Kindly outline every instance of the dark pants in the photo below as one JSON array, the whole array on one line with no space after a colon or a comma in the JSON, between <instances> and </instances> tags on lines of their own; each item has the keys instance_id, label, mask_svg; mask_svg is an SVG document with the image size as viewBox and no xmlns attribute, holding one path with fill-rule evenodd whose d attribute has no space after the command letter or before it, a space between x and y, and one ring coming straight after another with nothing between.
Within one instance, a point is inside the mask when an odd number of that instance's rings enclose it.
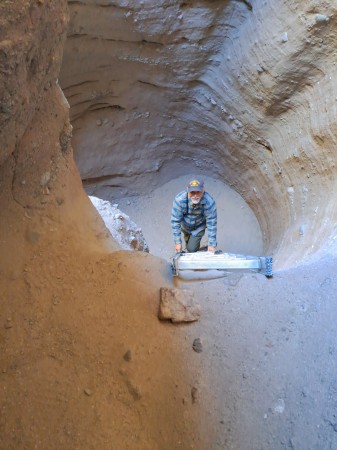
<instances>
[{"instance_id":1,"label":"dark pants","mask_svg":"<svg viewBox=\"0 0 337 450\"><path fill-rule=\"evenodd\" d=\"M205 229L204 229L194 236L190 234L183 230L184 239L186 244L186 248L188 252L195 252L199 250L200 248L200 242L202 238L205 233Z\"/></svg>"}]
</instances>

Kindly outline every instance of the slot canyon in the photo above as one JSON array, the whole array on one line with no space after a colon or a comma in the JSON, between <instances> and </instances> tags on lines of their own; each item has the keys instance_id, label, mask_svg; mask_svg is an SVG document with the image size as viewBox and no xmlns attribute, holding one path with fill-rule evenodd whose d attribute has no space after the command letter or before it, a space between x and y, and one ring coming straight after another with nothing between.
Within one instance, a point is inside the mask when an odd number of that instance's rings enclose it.
<instances>
[{"instance_id":1,"label":"slot canyon","mask_svg":"<svg viewBox=\"0 0 337 450\"><path fill-rule=\"evenodd\" d=\"M337 392L336 265L337 209L335 205L337 149L337 2L320 0L157 0L3 0L0 4L0 351L0 449L279 450L325 450L337 448ZM270 280L256 272L233 272L220 279L185 282L171 276L170 258L175 251L169 223L173 196L185 188L192 176L202 177L218 204L218 242L222 251L273 256L275 274ZM109 231L88 197L92 195L115 204L141 228L150 252L125 250ZM176 324L157 320L161 287L191 289L201 307L201 319L190 324ZM192 345L197 338L203 345L198 352Z\"/></svg>"}]
</instances>

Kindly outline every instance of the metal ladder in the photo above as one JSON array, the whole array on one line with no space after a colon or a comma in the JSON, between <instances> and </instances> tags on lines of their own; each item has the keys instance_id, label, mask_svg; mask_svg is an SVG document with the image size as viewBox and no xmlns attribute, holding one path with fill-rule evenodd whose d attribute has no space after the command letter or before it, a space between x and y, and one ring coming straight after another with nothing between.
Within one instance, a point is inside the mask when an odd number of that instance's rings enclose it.
<instances>
[{"instance_id":1,"label":"metal ladder","mask_svg":"<svg viewBox=\"0 0 337 450\"><path fill-rule=\"evenodd\" d=\"M245 270L259 272L269 278L273 277L272 268L272 256L248 256L219 252L217 252L177 253L172 259L172 270L174 276L179 276L180 271L189 270L198 271L203 270Z\"/></svg>"}]
</instances>

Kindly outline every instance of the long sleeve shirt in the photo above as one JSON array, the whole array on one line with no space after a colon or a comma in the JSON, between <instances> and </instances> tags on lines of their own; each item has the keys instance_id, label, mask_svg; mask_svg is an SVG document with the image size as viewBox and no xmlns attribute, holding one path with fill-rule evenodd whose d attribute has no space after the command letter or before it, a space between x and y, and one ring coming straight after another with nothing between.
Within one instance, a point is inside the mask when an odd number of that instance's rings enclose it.
<instances>
[{"instance_id":1,"label":"long sleeve shirt","mask_svg":"<svg viewBox=\"0 0 337 450\"><path fill-rule=\"evenodd\" d=\"M175 244L181 244L181 231L183 230L188 233L195 234L203 229L208 228L208 246L217 246L216 236L217 230L217 213L216 204L213 198L208 192L204 192L203 196L198 204L194 204L188 197L187 190L183 190L174 198L171 217L171 227Z\"/></svg>"}]
</instances>

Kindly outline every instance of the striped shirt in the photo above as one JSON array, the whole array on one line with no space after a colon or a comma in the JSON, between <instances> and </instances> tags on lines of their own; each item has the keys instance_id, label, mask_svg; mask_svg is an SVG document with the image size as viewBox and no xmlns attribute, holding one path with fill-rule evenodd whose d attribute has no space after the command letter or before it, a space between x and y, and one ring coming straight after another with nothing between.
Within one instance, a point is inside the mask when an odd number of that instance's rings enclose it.
<instances>
[{"instance_id":1,"label":"striped shirt","mask_svg":"<svg viewBox=\"0 0 337 450\"><path fill-rule=\"evenodd\" d=\"M181 231L183 230L191 234L195 231L200 231L203 229L208 228L208 246L217 246L216 236L217 230L217 213L216 204L213 198L208 192L204 192L203 196L198 204L193 204L189 197L186 189L177 195L174 200L171 217L171 226L175 245L176 244L181 244Z\"/></svg>"}]
</instances>

